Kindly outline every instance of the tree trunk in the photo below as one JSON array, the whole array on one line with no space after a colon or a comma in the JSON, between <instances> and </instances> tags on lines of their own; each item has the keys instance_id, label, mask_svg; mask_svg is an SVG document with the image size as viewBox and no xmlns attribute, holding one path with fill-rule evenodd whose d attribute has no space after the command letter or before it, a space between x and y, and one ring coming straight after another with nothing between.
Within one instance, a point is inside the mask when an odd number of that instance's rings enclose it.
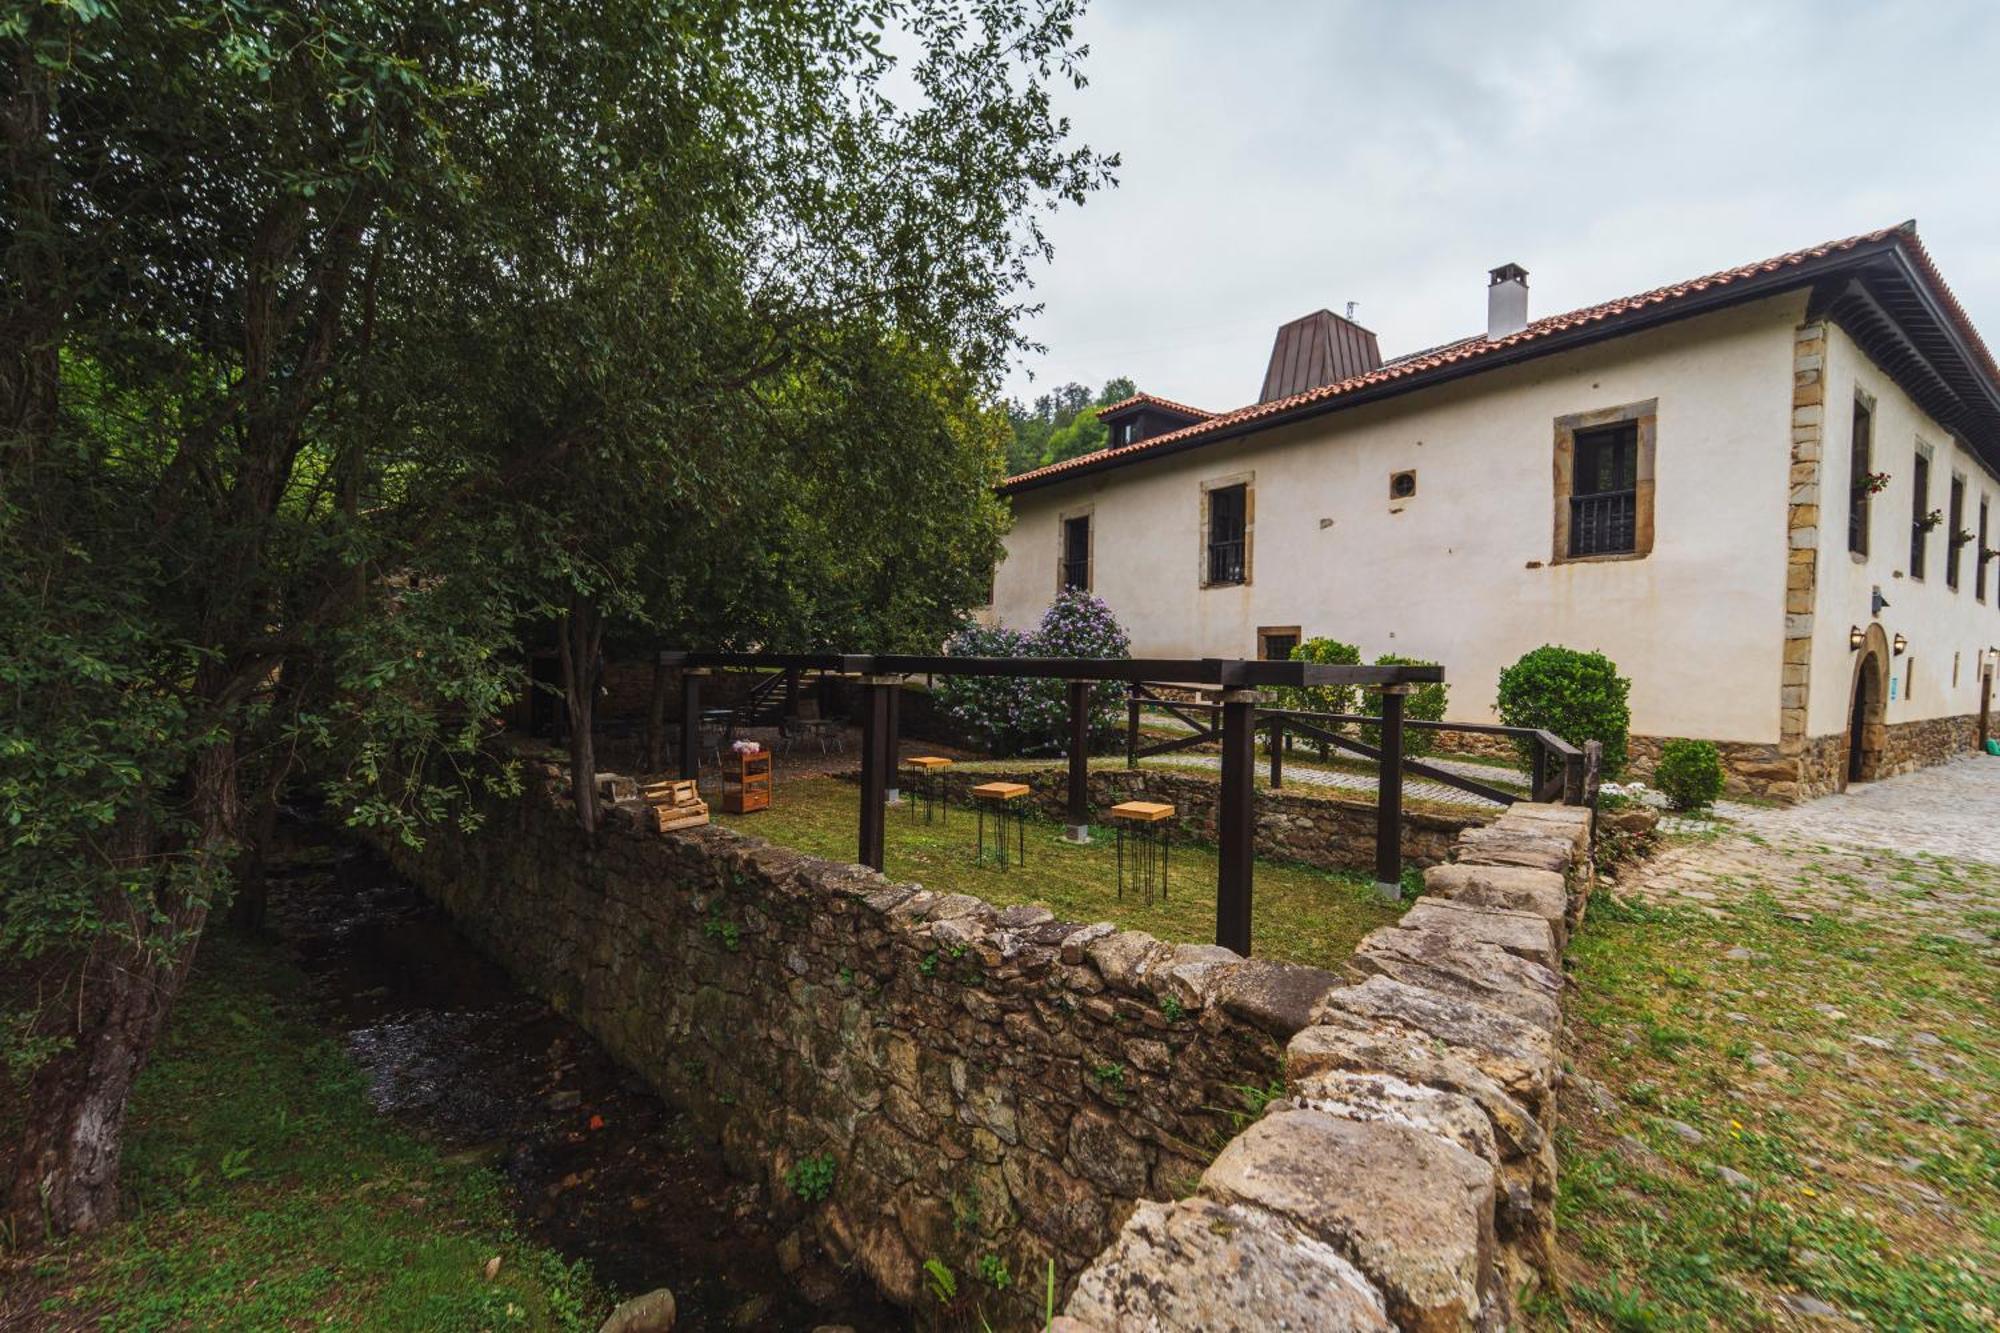
<instances>
[{"instance_id":1,"label":"tree trunk","mask_svg":"<svg viewBox=\"0 0 2000 1333\"><path fill-rule=\"evenodd\" d=\"M199 835L192 852L198 871L194 882L158 871L151 902L135 906L120 889L107 892L101 907L118 928L99 931L74 974L75 1002L57 1008L71 1047L42 1066L31 1081L5 1216L20 1240L97 1231L117 1218L119 1175L127 1103L134 1081L144 1068L195 955L210 906L205 886L222 883L224 858L236 839L238 813L233 742L225 741L198 754L190 780L191 804ZM166 865L149 822L135 815L121 820L106 851L117 866Z\"/></svg>"},{"instance_id":2,"label":"tree trunk","mask_svg":"<svg viewBox=\"0 0 2000 1333\"><path fill-rule=\"evenodd\" d=\"M664 768L665 758L666 712L672 685L669 670L655 655L645 737L645 765L647 774L657 774Z\"/></svg>"},{"instance_id":3,"label":"tree trunk","mask_svg":"<svg viewBox=\"0 0 2000 1333\"><path fill-rule=\"evenodd\" d=\"M558 639L564 691L569 714L569 749L573 800L580 825L587 834L596 832L598 820L593 730L598 658L604 625L603 616L580 594L572 594L570 606L560 622Z\"/></svg>"}]
</instances>

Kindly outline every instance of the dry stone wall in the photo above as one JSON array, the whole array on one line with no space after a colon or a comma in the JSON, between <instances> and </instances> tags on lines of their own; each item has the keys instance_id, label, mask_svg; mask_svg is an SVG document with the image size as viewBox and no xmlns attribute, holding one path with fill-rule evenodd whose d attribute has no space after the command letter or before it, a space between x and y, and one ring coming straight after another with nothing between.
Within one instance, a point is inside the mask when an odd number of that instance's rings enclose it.
<instances>
[{"instance_id":1,"label":"dry stone wall","mask_svg":"<svg viewBox=\"0 0 2000 1333\"><path fill-rule=\"evenodd\" d=\"M1426 893L1396 924L1365 936L1348 967L1347 981L1316 1000L1309 1024L1289 1039L1285 1095L1223 1149L1186 1200L1138 1204L1113 1243L1084 1271L1056 1327L1069 1333L1108 1333L1112 1330L1500 1329L1514 1322L1517 1294L1553 1267L1554 1125L1562 951L1592 886L1590 811L1523 803L1489 826L1460 833L1452 861L1426 872Z\"/></svg>"},{"instance_id":2,"label":"dry stone wall","mask_svg":"<svg viewBox=\"0 0 2000 1333\"><path fill-rule=\"evenodd\" d=\"M534 768L527 793L472 835L438 832L421 852L392 850L401 868L439 900L482 949L585 1028L722 1144L732 1168L763 1181L778 1226L843 1263L858 1263L889 1297L939 1318L922 1270L933 1257L955 1269L961 1293L977 1293L995 1328L1038 1326L1045 1267L1052 1260L1063 1290L1143 1205L1186 1194L1281 1072L1285 1045L1340 977L1328 971L1242 958L1218 946L1165 944L1143 933L1057 921L1043 908L997 908L792 852L715 826L666 835L642 832L630 806L615 807L594 841L578 833L556 769ZM988 1255L1013 1278L1003 1293L977 1277ZM824 1198L798 1185L832 1170Z\"/></svg>"}]
</instances>

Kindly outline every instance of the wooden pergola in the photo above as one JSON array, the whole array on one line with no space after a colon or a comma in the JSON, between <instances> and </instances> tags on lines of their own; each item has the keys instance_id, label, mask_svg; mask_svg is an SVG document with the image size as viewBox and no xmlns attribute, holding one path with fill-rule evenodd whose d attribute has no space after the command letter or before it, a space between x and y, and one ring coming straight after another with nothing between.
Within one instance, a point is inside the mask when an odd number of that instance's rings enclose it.
<instances>
[{"instance_id":1,"label":"wooden pergola","mask_svg":"<svg viewBox=\"0 0 2000 1333\"><path fill-rule=\"evenodd\" d=\"M698 777L700 696L703 678L717 669L834 673L859 678L864 693L858 863L883 870L887 795L897 755L894 694L908 676L980 676L1069 681L1068 818L1073 827L1088 825L1088 727L1090 686L1100 682L1187 687L1214 692L1221 752L1216 942L1246 956L1250 953L1254 836L1255 741L1260 688L1356 685L1381 690L1380 745L1375 877L1383 891L1393 891L1400 880L1404 701L1411 686L1444 680L1443 667L1435 665L1347 665L1232 659L985 658L941 655L687 652L662 652L661 665L682 670L680 775Z\"/></svg>"}]
</instances>

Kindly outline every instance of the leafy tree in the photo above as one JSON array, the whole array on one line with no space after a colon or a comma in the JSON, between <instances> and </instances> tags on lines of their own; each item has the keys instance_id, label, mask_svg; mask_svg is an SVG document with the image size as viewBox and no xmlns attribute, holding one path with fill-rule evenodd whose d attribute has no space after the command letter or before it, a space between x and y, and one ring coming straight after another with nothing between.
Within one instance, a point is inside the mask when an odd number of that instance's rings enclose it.
<instances>
[{"instance_id":1,"label":"leafy tree","mask_svg":"<svg viewBox=\"0 0 2000 1333\"><path fill-rule=\"evenodd\" d=\"M308 768L349 820L397 838L472 812L467 792L514 782L484 743L520 679L518 643L559 627L586 719L590 664L619 620L703 647L753 635L939 636L981 587L997 536L998 420L980 406L1010 348L1027 264L1047 252L1036 209L1095 189L1113 162L1066 143L1047 85L1076 75L1075 4L992 0L707 0L567 6L254 0L47 4L8 0L0 18L5 293L0 324L0 621L7 700L0 712L0 1016L13 1144L5 1211L17 1237L92 1229L115 1215L123 1108L216 904L257 904L255 869L284 782Z\"/></svg>"},{"instance_id":2,"label":"leafy tree","mask_svg":"<svg viewBox=\"0 0 2000 1333\"><path fill-rule=\"evenodd\" d=\"M1008 447L1007 462L1009 475L1102 449L1109 441L1109 429L1097 417L1096 410L1131 397L1137 391L1132 379L1114 376L1093 396L1087 386L1072 381L1038 397L1031 408L1016 400L1007 407L1014 438Z\"/></svg>"}]
</instances>

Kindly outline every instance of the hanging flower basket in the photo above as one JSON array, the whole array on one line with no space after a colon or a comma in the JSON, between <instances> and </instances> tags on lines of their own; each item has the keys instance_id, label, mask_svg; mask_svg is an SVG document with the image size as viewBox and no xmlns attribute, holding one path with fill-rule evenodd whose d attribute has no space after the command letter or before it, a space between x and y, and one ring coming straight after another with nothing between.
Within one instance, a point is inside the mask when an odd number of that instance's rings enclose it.
<instances>
[{"instance_id":1,"label":"hanging flower basket","mask_svg":"<svg viewBox=\"0 0 2000 1333\"><path fill-rule=\"evenodd\" d=\"M1928 532L1934 530L1942 524L1944 515L1942 509L1933 509L1916 520L1916 525L1921 531Z\"/></svg>"},{"instance_id":2,"label":"hanging flower basket","mask_svg":"<svg viewBox=\"0 0 2000 1333\"><path fill-rule=\"evenodd\" d=\"M1879 494L1886 490L1891 480L1891 474L1884 472L1871 472L1866 474L1856 489L1864 491L1870 495Z\"/></svg>"}]
</instances>

